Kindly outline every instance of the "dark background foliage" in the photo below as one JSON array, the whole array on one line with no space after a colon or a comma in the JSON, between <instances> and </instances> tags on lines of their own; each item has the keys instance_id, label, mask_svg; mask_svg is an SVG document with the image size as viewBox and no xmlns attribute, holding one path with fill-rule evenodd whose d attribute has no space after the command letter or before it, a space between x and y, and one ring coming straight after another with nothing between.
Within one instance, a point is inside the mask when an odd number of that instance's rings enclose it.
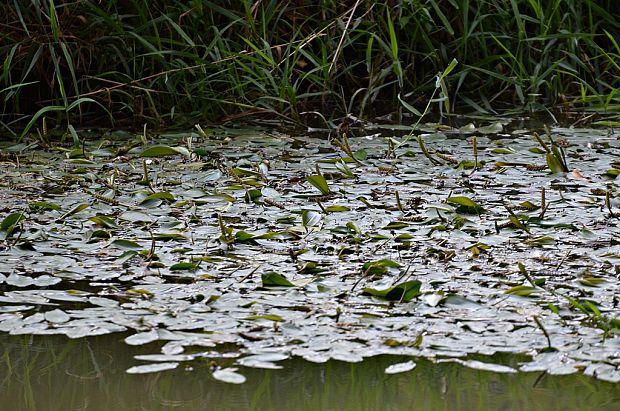
<instances>
[{"instance_id":1,"label":"dark background foliage","mask_svg":"<svg viewBox=\"0 0 620 411\"><path fill-rule=\"evenodd\" d=\"M367 117L402 109L399 98L423 110L436 87L436 77L456 58L458 65L448 76L449 94L441 96L449 109L488 112L507 109L534 110L544 107L585 108L602 111L618 110L620 10L614 1L566 0L487 0L319 1L126 1L13 0L1 5L0 53L3 65L0 77L1 108L0 121L4 133L19 134L45 116L51 121L78 121L108 125L112 117L117 126L151 124L158 126L188 124L195 121L224 121L245 116L273 116L296 122L303 121L303 112L318 111L328 118L350 114Z\"/></svg>"}]
</instances>

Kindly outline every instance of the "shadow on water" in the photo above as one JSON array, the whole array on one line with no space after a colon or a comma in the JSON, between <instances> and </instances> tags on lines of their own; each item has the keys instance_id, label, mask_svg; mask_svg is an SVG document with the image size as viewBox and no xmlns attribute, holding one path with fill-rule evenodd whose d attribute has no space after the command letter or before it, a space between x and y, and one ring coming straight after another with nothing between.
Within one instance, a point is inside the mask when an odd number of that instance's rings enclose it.
<instances>
[{"instance_id":1,"label":"shadow on water","mask_svg":"<svg viewBox=\"0 0 620 411\"><path fill-rule=\"evenodd\" d=\"M620 384L611 384L580 375L552 376L535 373L503 374L474 370L452 363L434 364L427 360L418 360L416 368L410 372L388 375L383 372L390 365L407 359L394 356L375 357L356 364L333 361L317 365L297 358L282 362L284 369L268 370L241 367L240 372L247 377L247 382L238 386L215 380L211 375L212 360L195 361L177 369L154 374L130 375L124 370L139 363L132 356L145 353L147 348L126 346L120 334L71 341L63 337L10 336L2 334L0 338L2 357L0 361L0 408L15 410L361 410L611 410L620 409ZM508 356L503 362L517 362Z\"/></svg>"}]
</instances>

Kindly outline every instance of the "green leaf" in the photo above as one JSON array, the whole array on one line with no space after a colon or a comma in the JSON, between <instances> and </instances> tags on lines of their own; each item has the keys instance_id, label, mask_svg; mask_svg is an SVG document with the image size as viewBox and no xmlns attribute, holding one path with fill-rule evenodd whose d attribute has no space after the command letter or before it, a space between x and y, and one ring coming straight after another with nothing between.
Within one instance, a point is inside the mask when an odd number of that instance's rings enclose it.
<instances>
[{"instance_id":1,"label":"green leaf","mask_svg":"<svg viewBox=\"0 0 620 411\"><path fill-rule=\"evenodd\" d=\"M190 157L191 155L189 151L184 147L173 147L165 145L156 145L145 149L139 156L142 157L162 157L176 155L182 155L186 157Z\"/></svg>"},{"instance_id":2,"label":"green leaf","mask_svg":"<svg viewBox=\"0 0 620 411\"><path fill-rule=\"evenodd\" d=\"M53 203L45 201L32 201L28 203L30 210L48 210L61 211L61 207Z\"/></svg>"},{"instance_id":3,"label":"green leaf","mask_svg":"<svg viewBox=\"0 0 620 411\"><path fill-rule=\"evenodd\" d=\"M378 260L370 262L366 262L362 267L364 271L373 266L383 267L390 268L400 268L401 266L399 263L389 259L380 259L382 260Z\"/></svg>"},{"instance_id":4,"label":"green leaf","mask_svg":"<svg viewBox=\"0 0 620 411\"><path fill-rule=\"evenodd\" d=\"M547 164L552 173L556 174L557 173L562 173L566 172L566 171L561 161L552 153L548 153L547 152L546 157Z\"/></svg>"},{"instance_id":5,"label":"green leaf","mask_svg":"<svg viewBox=\"0 0 620 411\"><path fill-rule=\"evenodd\" d=\"M456 211L459 212L469 214L480 214L484 212L484 208L469 198L464 196L452 196L447 199L447 202L453 204L457 205Z\"/></svg>"},{"instance_id":6,"label":"green leaf","mask_svg":"<svg viewBox=\"0 0 620 411\"><path fill-rule=\"evenodd\" d=\"M241 230L235 233L235 242L244 242L252 240L256 238L256 236Z\"/></svg>"},{"instance_id":7,"label":"green leaf","mask_svg":"<svg viewBox=\"0 0 620 411\"><path fill-rule=\"evenodd\" d=\"M612 168L603 173L602 175L610 179L616 179L620 174L620 170L614 169Z\"/></svg>"},{"instance_id":8,"label":"green leaf","mask_svg":"<svg viewBox=\"0 0 620 411\"><path fill-rule=\"evenodd\" d=\"M137 255L138 255L138 252L134 250L128 250L124 252L121 255L115 259L114 263L117 264L124 264L131 259Z\"/></svg>"},{"instance_id":9,"label":"green leaf","mask_svg":"<svg viewBox=\"0 0 620 411\"><path fill-rule=\"evenodd\" d=\"M368 155L365 149L358 149L353 153L353 157L358 160L363 161L368 159Z\"/></svg>"},{"instance_id":10,"label":"green leaf","mask_svg":"<svg viewBox=\"0 0 620 411\"><path fill-rule=\"evenodd\" d=\"M73 215L78 213L82 211L90 206L88 203L84 203L76 206L60 217L57 221L60 222Z\"/></svg>"},{"instance_id":11,"label":"green leaf","mask_svg":"<svg viewBox=\"0 0 620 411\"><path fill-rule=\"evenodd\" d=\"M293 287L296 286L292 283L282 275L276 272L270 271L272 272L263 273L261 276L263 287Z\"/></svg>"},{"instance_id":12,"label":"green leaf","mask_svg":"<svg viewBox=\"0 0 620 411\"><path fill-rule=\"evenodd\" d=\"M521 229L528 233L529 233L529 230L525 224L514 214L510 214L509 217L510 222L517 228Z\"/></svg>"},{"instance_id":13,"label":"green leaf","mask_svg":"<svg viewBox=\"0 0 620 411\"><path fill-rule=\"evenodd\" d=\"M321 218L321 214L315 211L311 210L303 210L302 213L302 225L306 228L311 227L316 225L320 222Z\"/></svg>"},{"instance_id":14,"label":"green leaf","mask_svg":"<svg viewBox=\"0 0 620 411\"><path fill-rule=\"evenodd\" d=\"M200 264L194 263L186 262L182 262L180 263L176 263L169 267L170 271L194 271L198 269L199 265Z\"/></svg>"},{"instance_id":15,"label":"green leaf","mask_svg":"<svg viewBox=\"0 0 620 411\"><path fill-rule=\"evenodd\" d=\"M506 147L498 147L500 148L495 148L490 151L494 154L512 154L516 153L516 150L512 149L514 148Z\"/></svg>"},{"instance_id":16,"label":"green leaf","mask_svg":"<svg viewBox=\"0 0 620 411\"><path fill-rule=\"evenodd\" d=\"M175 198L170 192L165 191L161 192L154 193L148 196L141 201L140 205L144 207L155 207L159 205L164 201L168 203L173 203L175 200Z\"/></svg>"},{"instance_id":17,"label":"green leaf","mask_svg":"<svg viewBox=\"0 0 620 411\"><path fill-rule=\"evenodd\" d=\"M306 180L312 185L320 191L322 195L327 195L331 193L331 190L328 184L326 179L321 175L311 175L306 177Z\"/></svg>"},{"instance_id":18,"label":"green leaf","mask_svg":"<svg viewBox=\"0 0 620 411\"><path fill-rule=\"evenodd\" d=\"M96 216L90 217L89 220L102 227L110 229L116 229L119 227L118 226L115 221L111 218L103 215L98 215Z\"/></svg>"},{"instance_id":19,"label":"green leaf","mask_svg":"<svg viewBox=\"0 0 620 411\"><path fill-rule=\"evenodd\" d=\"M388 289L380 290L372 288L364 288L363 294L370 295L392 301L408 302L420 295L421 282L418 280L414 280L410 281L404 282Z\"/></svg>"},{"instance_id":20,"label":"green leaf","mask_svg":"<svg viewBox=\"0 0 620 411\"><path fill-rule=\"evenodd\" d=\"M414 107L408 103L404 100L402 98L400 93L398 93L397 97L400 102L403 106L403 107L412 113L419 117L421 117L424 115Z\"/></svg>"},{"instance_id":21,"label":"green leaf","mask_svg":"<svg viewBox=\"0 0 620 411\"><path fill-rule=\"evenodd\" d=\"M25 218L23 214L24 213L19 212L18 213L14 213L10 214L6 217L3 220L0 224L0 230L4 231L8 231L12 229L17 224Z\"/></svg>"},{"instance_id":22,"label":"green leaf","mask_svg":"<svg viewBox=\"0 0 620 411\"><path fill-rule=\"evenodd\" d=\"M159 233L153 235L153 239L157 241L161 241L180 240L186 240L185 236L179 233Z\"/></svg>"},{"instance_id":23,"label":"green leaf","mask_svg":"<svg viewBox=\"0 0 620 411\"><path fill-rule=\"evenodd\" d=\"M350 211L350 208L346 206L340 205L333 205L331 206L325 207L325 211L329 213L343 212Z\"/></svg>"},{"instance_id":24,"label":"green leaf","mask_svg":"<svg viewBox=\"0 0 620 411\"><path fill-rule=\"evenodd\" d=\"M519 285L519 286L512 287L505 291L505 294L514 295L525 297L529 297L530 295L537 294L542 292L542 289L535 287L523 285Z\"/></svg>"},{"instance_id":25,"label":"green leaf","mask_svg":"<svg viewBox=\"0 0 620 411\"><path fill-rule=\"evenodd\" d=\"M529 211L533 211L538 209L541 207L529 201L524 201L519 204L520 207L524 208Z\"/></svg>"},{"instance_id":26,"label":"green leaf","mask_svg":"<svg viewBox=\"0 0 620 411\"><path fill-rule=\"evenodd\" d=\"M411 224L405 222L397 221L392 221L382 228L382 229L387 230L395 230L405 228L411 226Z\"/></svg>"},{"instance_id":27,"label":"green leaf","mask_svg":"<svg viewBox=\"0 0 620 411\"><path fill-rule=\"evenodd\" d=\"M526 240L526 243L531 246L540 246L548 244L553 244L555 243L555 239L553 237L549 236L542 236L538 237Z\"/></svg>"},{"instance_id":28,"label":"green leaf","mask_svg":"<svg viewBox=\"0 0 620 411\"><path fill-rule=\"evenodd\" d=\"M280 316L275 314L265 314L261 315L254 315L246 317L243 319L250 320L268 320L278 322L284 321L282 320L284 319Z\"/></svg>"},{"instance_id":29,"label":"green leaf","mask_svg":"<svg viewBox=\"0 0 620 411\"><path fill-rule=\"evenodd\" d=\"M141 246L136 242L129 240L119 239L117 239L113 241L109 244L117 248L125 249L130 250L140 250L144 248Z\"/></svg>"}]
</instances>

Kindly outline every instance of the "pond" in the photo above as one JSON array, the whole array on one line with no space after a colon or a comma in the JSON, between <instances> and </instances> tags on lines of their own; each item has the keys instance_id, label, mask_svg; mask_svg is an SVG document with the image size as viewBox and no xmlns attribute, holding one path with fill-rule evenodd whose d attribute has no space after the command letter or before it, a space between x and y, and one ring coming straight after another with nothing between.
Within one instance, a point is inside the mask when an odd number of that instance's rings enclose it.
<instances>
[{"instance_id":1,"label":"pond","mask_svg":"<svg viewBox=\"0 0 620 411\"><path fill-rule=\"evenodd\" d=\"M616 179L620 171L620 139L616 131L605 127L528 130L506 120L479 126L471 124L458 128L426 123L409 136L396 129L367 129L356 137L303 135L295 136L267 130L212 129L155 136L107 134L86 136L80 146L42 148L24 143L3 147L0 159L0 332L35 337L38 342L59 335L73 339L111 334L108 340L146 349L136 359L117 363L129 374L184 375L194 368L226 384L252 384L250 375L271 375L274 381L298 366L310 373L356 363L388 374L417 374L424 363L429 372L467 368L511 375L490 377L531 381L533 373L574 376L570 381L620 382L620 323L618 289L620 273L620 201Z\"/></svg>"},{"instance_id":2,"label":"pond","mask_svg":"<svg viewBox=\"0 0 620 411\"><path fill-rule=\"evenodd\" d=\"M435 364L427 360L417 360L415 369L405 373L387 374L383 371L392 364L411 359L397 356L379 356L354 364L331 360L323 364L310 363L297 358L282 362L280 370L242 369L247 381L242 385L228 384L214 379L211 374L211 364L207 360L185 367L153 374L128 375L124 370L135 363L134 356L149 352L142 347L130 347L123 343L123 336L112 335L73 340L60 336L44 337L0 335L2 354L0 362L0 402L11 405L11 411L62 410L294 410L513 410L543 411L575 409L584 410L612 410L620 408L620 385L599 381L581 375L555 376L539 373L502 374L470 369L454 363ZM514 364L517 359L505 357L503 361Z\"/></svg>"}]
</instances>

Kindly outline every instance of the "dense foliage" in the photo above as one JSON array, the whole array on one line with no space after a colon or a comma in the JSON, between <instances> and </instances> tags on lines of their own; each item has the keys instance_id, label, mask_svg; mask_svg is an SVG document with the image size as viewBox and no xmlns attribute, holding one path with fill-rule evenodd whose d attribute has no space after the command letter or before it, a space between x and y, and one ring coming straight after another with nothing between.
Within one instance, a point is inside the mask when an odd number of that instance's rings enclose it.
<instances>
[{"instance_id":1,"label":"dense foliage","mask_svg":"<svg viewBox=\"0 0 620 411\"><path fill-rule=\"evenodd\" d=\"M350 113L364 117L416 106L422 112L432 96L442 104L431 104L431 109L454 110L456 106L480 112L560 106L607 110L618 109L620 11L613 0L487 0L319 1L171 1L15 0L0 5L2 16L0 35L2 112L0 122L4 133L18 134L41 121L42 116L58 120L74 118L91 121L127 120L139 124L169 125L207 119L221 121L246 115L276 115L296 122L308 117L303 112L316 111L329 118ZM455 58L458 63L439 89L435 79Z\"/></svg>"}]
</instances>

